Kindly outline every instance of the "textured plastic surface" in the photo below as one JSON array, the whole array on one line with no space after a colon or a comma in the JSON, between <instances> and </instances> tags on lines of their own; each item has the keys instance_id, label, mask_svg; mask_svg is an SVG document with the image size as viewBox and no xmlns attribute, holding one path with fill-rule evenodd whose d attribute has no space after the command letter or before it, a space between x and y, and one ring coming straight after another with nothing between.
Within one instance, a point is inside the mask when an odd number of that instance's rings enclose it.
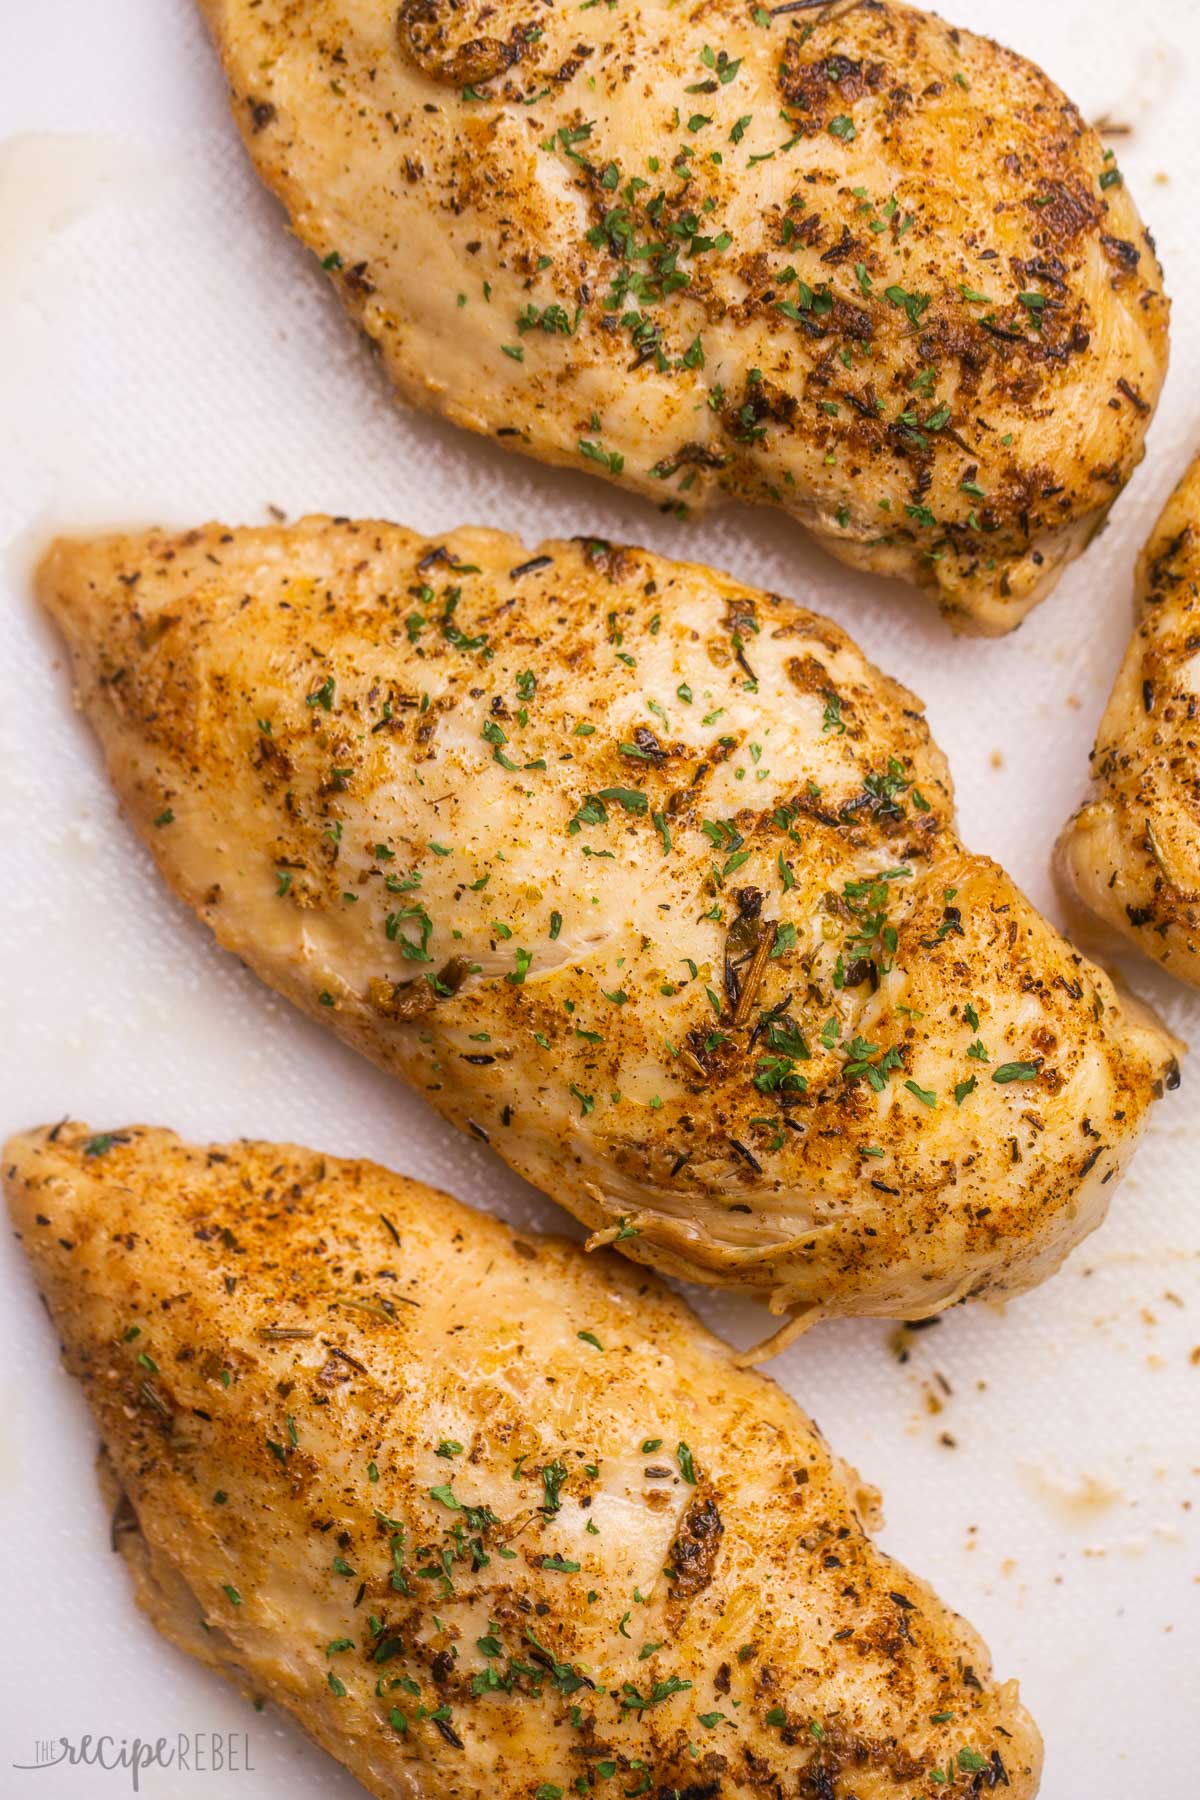
<instances>
[{"instance_id":1,"label":"textured plastic surface","mask_svg":"<svg viewBox=\"0 0 1200 1800\"><path fill-rule=\"evenodd\" d=\"M1195 229L1200 12L1190 0L1131 10L1112 0L954 1L955 22L1001 34L1059 78L1091 118L1129 129L1111 141L1160 246L1175 307L1171 376L1144 463L1100 540L1017 635L1000 643L954 641L920 597L838 568L781 517L737 508L682 525L588 477L549 472L396 406L319 273L254 180L226 112L215 60L186 0L45 0L7 8L0 118L0 669L0 843L3 862L0 1128L75 1114L102 1126L147 1119L203 1139L248 1133L372 1155L519 1221L568 1228L566 1218L412 1098L300 1020L230 960L165 892L117 813L28 590L29 563L51 530L140 523L261 522L269 508L379 513L432 532L462 521L504 525L527 537L589 530L709 561L831 613L884 668L922 692L957 781L965 837L1007 863L1037 901L1061 916L1048 871L1051 842L1083 788L1090 740L1128 631L1133 558L1199 437L1200 242ZM1052 1283L999 1312L964 1308L908 1340L907 1362L885 1324L827 1325L778 1361L774 1370L886 1497L887 1543L985 1631L1001 1671L1017 1675L1047 1738L1046 1800L1193 1800L1200 1777L1200 1548L1193 1504L1200 1492L1200 1073L1185 1073L1184 1089L1163 1105L1103 1228ZM222 1683L162 1644L134 1609L92 1476L93 1433L16 1248L4 1237L0 1275L0 1519L7 1625L0 1654L0 1793L36 1800L95 1800L130 1790L127 1773L63 1767L26 1772L41 1739L248 1731L252 1774L144 1773L152 1799L347 1796L361 1791L269 1708L258 1715ZM1131 956L1122 965L1179 1031L1200 1041L1200 1004ZM743 1342L764 1331L760 1310L699 1294L705 1317Z\"/></svg>"}]
</instances>

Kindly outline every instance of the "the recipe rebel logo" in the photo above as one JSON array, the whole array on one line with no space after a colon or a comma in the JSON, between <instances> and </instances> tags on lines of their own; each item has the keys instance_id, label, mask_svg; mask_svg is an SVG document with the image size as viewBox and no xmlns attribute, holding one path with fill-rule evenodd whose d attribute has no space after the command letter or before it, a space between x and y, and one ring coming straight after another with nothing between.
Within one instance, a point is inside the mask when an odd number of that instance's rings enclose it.
<instances>
[{"instance_id":1,"label":"the recipe rebel logo","mask_svg":"<svg viewBox=\"0 0 1200 1800\"><path fill-rule=\"evenodd\" d=\"M33 1759L10 1764L15 1771L36 1772L57 1767L72 1767L126 1774L133 1793L141 1792L142 1775L148 1770L159 1769L220 1778L254 1772L249 1734L229 1732L182 1732L148 1739L86 1734L74 1739L62 1736L35 1741Z\"/></svg>"}]
</instances>

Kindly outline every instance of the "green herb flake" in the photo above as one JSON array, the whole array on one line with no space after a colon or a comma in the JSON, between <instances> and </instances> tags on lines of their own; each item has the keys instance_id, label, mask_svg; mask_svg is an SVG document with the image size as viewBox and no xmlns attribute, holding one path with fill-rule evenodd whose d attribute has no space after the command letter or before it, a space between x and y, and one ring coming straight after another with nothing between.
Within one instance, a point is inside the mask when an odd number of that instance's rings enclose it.
<instances>
[{"instance_id":1,"label":"green herb flake","mask_svg":"<svg viewBox=\"0 0 1200 1800\"><path fill-rule=\"evenodd\" d=\"M1036 1080L1040 1070L1040 1063L1026 1061L1017 1061L1001 1065L992 1072L992 1081L1002 1085L1020 1081Z\"/></svg>"}]
</instances>

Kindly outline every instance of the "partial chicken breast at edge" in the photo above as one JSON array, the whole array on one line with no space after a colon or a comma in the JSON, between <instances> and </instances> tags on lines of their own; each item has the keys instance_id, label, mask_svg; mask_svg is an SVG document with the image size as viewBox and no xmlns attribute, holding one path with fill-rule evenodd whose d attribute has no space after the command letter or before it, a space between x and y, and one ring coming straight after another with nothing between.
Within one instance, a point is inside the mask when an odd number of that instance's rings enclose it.
<instances>
[{"instance_id":1,"label":"partial chicken breast at edge","mask_svg":"<svg viewBox=\"0 0 1200 1800\"><path fill-rule=\"evenodd\" d=\"M1200 987L1200 457L1189 468L1163 512L1143 552L1138 568L1135 627L1092 752L1092 794L1066 827L1059 845L1060 863L1070 884L1092 911L1180 979Z\"/></svg>"}]
</instances>

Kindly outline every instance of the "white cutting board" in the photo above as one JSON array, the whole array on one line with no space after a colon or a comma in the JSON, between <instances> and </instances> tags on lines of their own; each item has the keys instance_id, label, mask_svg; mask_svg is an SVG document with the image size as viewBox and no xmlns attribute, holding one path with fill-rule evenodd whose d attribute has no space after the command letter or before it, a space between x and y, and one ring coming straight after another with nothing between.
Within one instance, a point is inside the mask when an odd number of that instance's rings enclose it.
<instances>
[{"instance_id":1,"label":"white cutting board","mask_svg":"<svg viewBox=\"0 0 1200 1800\"><path fill-rule=\"evenodd\" d=\"M514 1219L567 1229L566 1218L410 1096L303 1021L232 962L160 884L114 805L28 592L29 560L52 528L265 520L268 506L388 515L430 533L467 521L543 534L593 531L712 562L832 614L885 669L920 691L956 775L965 838L1004 861L1037 901L1059 916L1047 869L1051 842L1082 789L1091 737L1126 637L1135 552L1200 436L1200 8L1195 1L946 0L956 23L1000 33L1059 79L1087 113L1130 128L1112 142L1161 252L1176 305L1171 373L1144 464L1102 538L1013 639L954 642L923 600L829 562L781 517L739 508L683 526L583 475L552 473L396 406L312 260L291 242L243 158L210 49L187 0L7 0L0 91L0 979L0 1131L75 1113L101 1126L155 1121L202 1139L254 1133L371 1155ZM776 1363L775 1372L886 1497L886 1545L983 1629L1001 1672L1017 1675L1048 1742L1044 1800L1194 1800L1200 1789L1200 1305L1200 1062L1159 1112L1103 1227L1054 1281L1004 1310L958 1309L896 1361L884 1323L825 1325ZM0 1528L5 1622L0 1653L0 1795L32 1800L99 1800L131 1791L127 1772L63 1767L27 1772L39 1739L248 1731L252 1774L145 1773L146 1796L352 1800L359 1788L270 1709L260 1714L156 1637L134 1609L91 1473L95 1437L18 1252L4 1235L0 1273ZM1126 969L1200 1051L1200 1004L1131 956ZM759 1309L708 1297L700 1310L743 1341L764 1330Z\"/></svg>"}]
</instances>

